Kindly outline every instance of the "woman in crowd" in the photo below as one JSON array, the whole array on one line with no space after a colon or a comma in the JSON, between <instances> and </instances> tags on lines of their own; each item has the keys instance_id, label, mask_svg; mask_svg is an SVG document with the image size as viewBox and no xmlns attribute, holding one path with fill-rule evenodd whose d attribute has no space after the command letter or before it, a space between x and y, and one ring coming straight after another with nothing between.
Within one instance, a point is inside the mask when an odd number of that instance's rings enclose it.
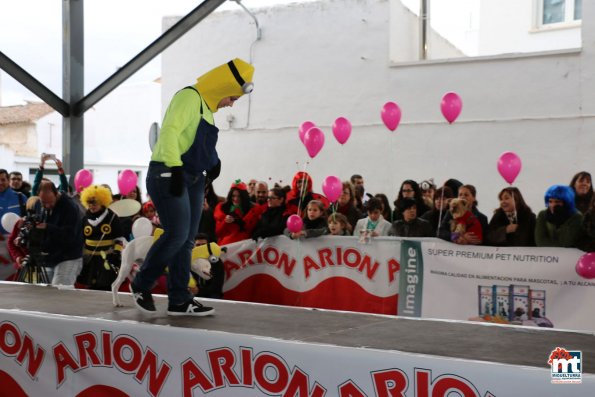
<instances>
[{"instance_id":1,"label":"woman in crowd","mask_svg":"<svg viewBox=\"0 0 595 397\"><path fill-rule=\"evenodd\" d=\"M83 255L83 268L77 280L79 284L87 286L91 289L110 290L111 284L115 281L120 264L120 254L125 241L123 236L119 218L113 211L108 208L112 201L112 196L110 190L104 186L92 185L83 190L81 194L81 202L87 210L83 222L83 232L85 240Z\"/></svg>"},{"instance_id":2,"label":"woman in crowd","mask_svg":"<svg viewBox=\"0 0 595 397\"><path fill-rule=\"evenodd\" d=\"M255 223L252 234L252 238L256 240L260 238L264 238L271 237L283 234L288 218L294 211L289 210L285 203L286 195L284 190L279 187L274 187L268 191L267 201L266 205L257 207L251 211L250 215L247 216L246 223L249 224Z\"/></svg>"},{"instance_id":3,"label":"woman in crowd","mask_svg":"<svg viewBox=\"0 0 595 397\"><path fill-rule=\"evenodd\" d=\"M535 241L534 237L535 233L536 217L530 208L526 203L519 189L515 187L508 187L501 190L498 196L500 203L500 207L496 209L488 225L486 238L488 245L501 246L535 246Z\"/></svg>"},{"instance_id":4,"label":"woman in crowd","mask_svg":"<svg viewBox=\"0 0 595 397\"><path fill-rule=\"evenodd\" d=\"M248 193L246 184L237 179L231 186L225 201L216 206L214 212L214 217L216 225L216 234L218 239L217 243L222 246L228 244L250 238L250 230L247 230L244 219L251 210L253 205L250 200Z\"/></svg>"},{"instance_id":5,"label":"woman in crowd","mask_svg":"<svg viewBox=\"0 0 595 397\"><path fill-rule=\"evenodd\" d=\"M471 211L479 221L482 229L482 233L485 237L487 231L488 221L487 216L482 213L478 210L478 202L476 198L477 194L476 189L473 185L466 184L459 187L458 192L458 199L465 199L467 202L472 204Z\"/></svg>"},{"instance_id":6,"label":"woman in crowd","mask_svg":"<svg viewBox=\"0 0 595 397\"><path fill-rule=\"evenodd\" d=\"M401 208L401 204L404 198L412 198L416 201L417 215L421 217L423 214L429 210L428 206L424 202L421 190L419 186L416 181L410 180L405 180L401 185L397 198L394 203L395 207L393 214L393 220L398 220L402 219L402 215L397 208Z\"/></svg>"},{"instance_id":7,"label":"woman in crowd","mask_svg":"<svg viewBox=\"0 0 595 397\"><path fill-rule=\"evenodd\" d=\"M429 221L432 232L431 237L438 237L439 230L441 226L445 221L446 218L449 214L449 204L454 196L451 189L447 186L437 189L434 195L434 203L433 208L422 216L420 218Z\"/></svg>"},{"instance_id":8,"label":"woman in crowd","mask_svg":"<svg viewBox=\"0 0 595 397\"><path fill-rule=\"evenodd\" d=\"M293 179L291 189L286 196L286 202L293 207L296 207L300 216L304 216L304 212L308 203L312 200L317 200L322 202L325 208L329 208L329 203L325 196L313 192L313 184L312 179L308 173L300 171L296 173Z\"/></svg>"},{"instance_id":9,"label":"woman in crowd","mask_svg":"<svg viewBox=\"0 0 595 397\"><path fill-rule=\"evenodd\" d=\"M559 185L552 185L545 193L545 200L546 209L540 211L537 217L535 232L535 242L538 247L577 247L583 233L583 215L575 208L575 197L573 189L567 186Z\"/></svg>"},{"instance_id":10,"label":"woman in crowd","mask_svg":"<svg viewBox=\"0 0 595 397\"><path fill-rule=\"evenodd\" d=\"M417 217L416 202L414 198L404 198L401 202L399 209L402 219L395 221L388 235L404 237L431 237L434 235L429 222L421 218Z\"/></svg>"},{"instance_id":11,"label":"woman in crowd","mask_svg":"<svg viewBox=\"0 0 595 397\"><path fill-rule=\"evenodd\" d=\"M593 198L587 210L584 214L583 221L583 234L580 239L578 244L578 248L584 251L589 252L595 252L595 198Z\"/></svg>"},{"instance_id":12,"label":"woman in crowd","mask_svg":"<svg viewBox=\"0 0 595 397\"><path fill-rule=\"evenodd\" d=\"M356 208L355 191L354 186L350 182L346 181L342 183L342 193L337 202L336 208L333 208L334 204L326 211L329 215L335 212L339 213L347 217L352 229L354 228L358 220L362 218L362 213Z\"/></svg>"},{"instance_id":13,"label":"woman in crowd","mask_svg":"<svg viewBox=\"0 0 595 397\"><path fill-rule=\"evenodd\" d=\"M575 206L577 210L584 214L589 208L589 206L593 197L593 190L591 174L585 171L581 171L574 175L569 185L573 190L575 194Z\"/></svg>"}]
</instances>

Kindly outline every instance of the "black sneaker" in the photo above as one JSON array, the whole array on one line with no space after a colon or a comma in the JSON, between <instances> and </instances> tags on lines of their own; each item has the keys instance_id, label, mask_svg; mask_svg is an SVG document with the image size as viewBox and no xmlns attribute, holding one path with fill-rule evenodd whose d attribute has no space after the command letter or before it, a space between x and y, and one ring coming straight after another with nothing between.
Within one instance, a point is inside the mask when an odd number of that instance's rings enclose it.
<instances>
[{"instance_id":1,"label":"black sneaker","mask_svg":"<svg viewBox=\"0 0 595 397\"><path fill-rule=\"evenodd\" d=\"M134 287L133 283L130 283L130 287L132 294L135 306L142 312L147 314L151 314L156 312L156 310L152 296L150 292L148 291L139 290Z\"/></svg>"},{"instance_id":2,"label":"black sneaker","mask_svg":"<svg viewBox=\"0 0 595 397\"><path fill-rule=\"evenodd\" d=\"M168 307L167 314L174 316L206 316L211 315L215 313L215 308L203 306L195 297L193 299L181 305L169 305Z\"/></svg>"}]
</instances>

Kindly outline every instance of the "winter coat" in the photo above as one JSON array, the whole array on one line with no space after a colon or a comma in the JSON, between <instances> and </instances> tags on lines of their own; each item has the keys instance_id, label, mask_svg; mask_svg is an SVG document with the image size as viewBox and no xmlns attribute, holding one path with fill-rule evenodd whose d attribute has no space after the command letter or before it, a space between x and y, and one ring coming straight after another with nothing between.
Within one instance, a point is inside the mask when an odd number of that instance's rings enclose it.
<instances>
[{"instance_id":1,"label":"winter coat","mask_svg":"<svg viewBox=\"0 0 595 397\"><path fill-rule=\"evenodd\" d=\"M564 247L568 248L577 247L583 233L582 222L583 224L583 216L580 212L576 212L569 217L565 222L558 227L546 220L546 215L548 208L539 212L536 223L535 234L535 242L538 247Z\"/></svg>"},{"instance_id":2,"label":"winter coat","mask_svg":"<svg viewBox=\"0 0 595 397\"><path fill-rule=\"evenodd\" d=\"M513 233L506 233L506 228L510 223L507 214L501 209L497 209L489 223L486 235L486 244L496 246L519 246L524 247L535 246L535 233L536 217L534 213L530 211L517 212L517 218L518 229Z\"/></svg>"},{"instance_id":3,"label":"winter coat","mask_svg":"<svg viewBox=\"0 0 595 397\"><path fill-rule=\"evenodd\" d=\"M430 223L422 218L416 218L409 222L402 220L395 221L392 225L391 232L390 230L389 235L393 236L408 237L432 237L436 234L432 229Z\"/></svg>"}]
</instances>

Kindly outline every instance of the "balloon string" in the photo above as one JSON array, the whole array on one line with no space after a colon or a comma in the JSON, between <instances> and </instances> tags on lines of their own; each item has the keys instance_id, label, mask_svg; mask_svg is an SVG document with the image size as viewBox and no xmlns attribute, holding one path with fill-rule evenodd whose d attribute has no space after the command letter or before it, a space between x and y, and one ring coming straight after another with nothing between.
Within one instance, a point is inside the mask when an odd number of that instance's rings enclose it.
<instances>
[{"instance_id":1,"label":"balloon string","mask_svg":"<svg viewBox=\"0 0 595 397\"><path fill-rule=\"evenodd\" d=\"M439 231L441 226L443 209L444 203L444 195L445 185L442 186L441 197L441 203L439 211L439 221L437 225L436 237L439 237Z\"/></svg>"},{"instance_id":2,"label":"balloon string","mask_svg":"<svg viewBox=\"0 0 595 397\"><path fill-rule=\"evenodd\" d=\"M514 192L511 190L510 192L511 194L513 206L513 218L509 219L510 225L511 223L512 225L514 220L517 224L518 222L517 215L516 202ZM511 187L512 189L512 185L511 183Z\"/></svg>"},{"instance_id":3,"label":"balloon string","mask_svg":"<svg viewBox=\"0 0 595 397\"><path fill-rule=\"evenodd\" d=\"M301 216L301 210L302 212L301 206L302 202L305 198L306 193L307 177L306 178L307 173L307 169L309 162L305 160L304 170L303 172L304 174L302 178L302 182L300 190L298 205L298 216L302 217Z\"/></svg>"}]
</instances>

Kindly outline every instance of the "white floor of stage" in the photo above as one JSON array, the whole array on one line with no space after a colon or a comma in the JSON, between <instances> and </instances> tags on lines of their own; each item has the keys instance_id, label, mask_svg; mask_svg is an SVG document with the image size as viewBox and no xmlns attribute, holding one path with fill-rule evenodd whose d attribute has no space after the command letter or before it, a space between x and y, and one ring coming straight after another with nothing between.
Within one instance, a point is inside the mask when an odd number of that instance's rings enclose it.
<instances>
[{"instance_id":1,"label":"white floor of stage","mask_svg":"<svg viewBox=\"0 0 595 397\"><path fill-rule=\"evenodd\" d=\"M463 322L413 319L397 317L245 303L221 300L204 300L208 305L216 308L216 316L201 318L168 317L165 313L167 302L165 297L155 297L159 313L150 317L142 315L134 308L130 296L121 296L126 307L113 308L111 293L98 291L68 290L59 290L53 287L4 282L0 282L0 308L103 319L118 321L133 321L168 326L212 330L316 343L320 343L351 347L366 347L384 350L390 350L516 365L523 365L549 369L545 357L558 346L573 350L582 350L584 357L595 358L595 333L590 333ZM594 359L584 360L583 373L595 373Z\"/></svg>"}]
</instances>

